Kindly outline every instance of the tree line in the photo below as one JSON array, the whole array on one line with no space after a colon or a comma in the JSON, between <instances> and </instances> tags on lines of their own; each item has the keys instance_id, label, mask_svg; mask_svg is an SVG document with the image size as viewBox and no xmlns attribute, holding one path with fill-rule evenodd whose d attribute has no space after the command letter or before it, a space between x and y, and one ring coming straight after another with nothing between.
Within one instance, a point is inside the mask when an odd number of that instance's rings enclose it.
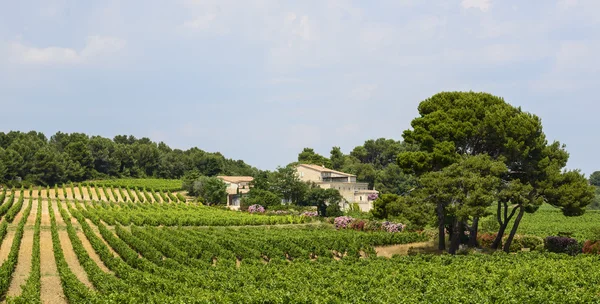
<instances>
[{"instance_id":1,"label":"tree line","mask_svg":"<svg viewBox=\"0 0 600 304\"><path fill-rule=\"evenodd\" d=\"M0 132L0 183L15 186L32 184L37 185L50 185L94 179L117 177L149 177L179 179L187 172L195 170L205 176L226 175L253 175L257 170L240 160L227 159L220 153L210 153L195 147L187 150L173 149L163 142L157 143L145 137L139 139L131 135L118 135L111 139L99 136L91 136L81 133L56 133L48 139L43 133L34 131L28 132L11 131L7 133Z\"/></svg>"}]
</instances>

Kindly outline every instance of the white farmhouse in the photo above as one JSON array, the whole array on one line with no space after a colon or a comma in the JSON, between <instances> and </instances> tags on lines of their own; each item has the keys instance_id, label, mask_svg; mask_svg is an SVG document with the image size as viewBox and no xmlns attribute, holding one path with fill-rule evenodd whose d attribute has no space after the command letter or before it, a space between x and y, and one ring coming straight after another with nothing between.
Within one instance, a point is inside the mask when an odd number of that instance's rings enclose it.
<instances>
[{"instance_id":1,"label":"white farmhouse","mask_svg":"<svg viewBox=\"0 0 600 304\"><path fill-rule=\"evenodd\" d=\"M374 195L378 195L378 191L368 189L368 183L358 182L356 180L356 176L351 174L346 173L326 168L323 166L308 164L299 164L296 168L300 180L307 182L312 182L316 184L320 187L326 189L330 188L337 189L345 200L345 202L341 202L341 208L345 209L350 206L347 204L357 203L361 210L362 211L367 212L372 209L372 201L369 197L373 198Z\"/></svg>"}]
</instances>

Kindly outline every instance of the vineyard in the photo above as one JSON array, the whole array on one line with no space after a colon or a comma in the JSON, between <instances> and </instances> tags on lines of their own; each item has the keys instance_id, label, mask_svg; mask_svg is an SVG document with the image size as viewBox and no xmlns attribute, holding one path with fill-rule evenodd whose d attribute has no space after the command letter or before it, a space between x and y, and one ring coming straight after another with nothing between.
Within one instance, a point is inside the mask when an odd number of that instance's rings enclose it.
<instances>
[{"instance_id":1,"label":"vineyard","mask_svg":"<svg viewBox=\"0 0 600 304\"><path fill-rule=\"evenodd\" d=\"M125 188L129 187L134 188L141 188L166 191L177 191L182 189L182 181L178 179L155 179L148 178L144 179L117 179L103 180L84 182L83 184L87 186L100 186L114 188Z\"/></svg>"},{"instance_id":2,"label":"vineyard","mask_svg":"<svg viewBox=\"0 0 600 304\"><path fill-rule=\"evenodd\" d=\"M122 185L114 187L80 184L51 188L0 192L0 264L0 292L8 303L367 303L494 303L501 302L576 303L600 301L600 258L596 255L572 256L537 252L528 253L456 256L441 255L396 256L390 259L377 256L376 246L413 243L429 240L424 234L413 232L364 232L352 230L336 230L330 225L305 216L252 214L225 210L187 202L183 196L157 186L151 192L144 186ZM544 227L539 233L547 233Z\"/></svg>"}]
</instances>

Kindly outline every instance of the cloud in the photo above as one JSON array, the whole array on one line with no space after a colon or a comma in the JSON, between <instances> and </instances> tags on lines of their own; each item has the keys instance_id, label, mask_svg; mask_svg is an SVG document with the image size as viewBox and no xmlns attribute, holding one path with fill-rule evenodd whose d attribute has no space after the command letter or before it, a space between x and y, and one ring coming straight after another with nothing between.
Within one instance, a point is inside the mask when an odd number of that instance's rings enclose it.
<instances>
[{"instance_id":1,"label":"cloud","mask_svg":"<svg viewBox=\"0 0 600 304\"><path fill-rule=\"evenodd\" d=\"M9 44L9 59L13 62L24 64L38 65L69 64L79 64L86 63L96 58L117 52L124 48L126 44L124 40L112 37L94 36L88 36L86 40L86 45L79 51L73 48L58 47L54 46L46 47L38 47L28 46L20 42L13 42Z\"/></svg>"},{"instance_id":2,"label":"cloud","mask_svg":"<svg viewBox=\"0 0 600 304\"><path fill-rule=\"evenodd\" d=\"M488 12L490 9L492 5L490 0L462 0L461 5L464 9L466 9L475 8L480 10L483 12Z\"/></svg>"}]
</instances>

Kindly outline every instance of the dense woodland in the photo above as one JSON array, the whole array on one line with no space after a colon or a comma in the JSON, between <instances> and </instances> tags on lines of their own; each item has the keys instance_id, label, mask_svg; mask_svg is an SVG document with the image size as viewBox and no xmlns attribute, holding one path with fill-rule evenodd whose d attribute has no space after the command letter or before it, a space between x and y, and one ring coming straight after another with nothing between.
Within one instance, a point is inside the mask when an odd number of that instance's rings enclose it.
<instances>
[{"instance_id":1,"label":"dense woodland","mask_svg":"<svg viewBox=\"0 0 600 304\"><path fill-rule=\"evenodd\" d=\"M93 179L116 177L151 177L175 179L180 178L188 171L195 170L206 176L213 176L221 174L232 175L252 175L257 171L242 161L228 159L219 153L211 153L195 148L185 150L173 149L164 143L156 143L147 138L138 139L133 136L119 135L111 139L99 136L91 136L81 133L68 134L59 132L48 138L42 133L33 131L27 133L13 131L6 133L0 132L0 184L17 185L21 184L52 185L67 182L75 182Z\"/></svg>"}]
</instances>

